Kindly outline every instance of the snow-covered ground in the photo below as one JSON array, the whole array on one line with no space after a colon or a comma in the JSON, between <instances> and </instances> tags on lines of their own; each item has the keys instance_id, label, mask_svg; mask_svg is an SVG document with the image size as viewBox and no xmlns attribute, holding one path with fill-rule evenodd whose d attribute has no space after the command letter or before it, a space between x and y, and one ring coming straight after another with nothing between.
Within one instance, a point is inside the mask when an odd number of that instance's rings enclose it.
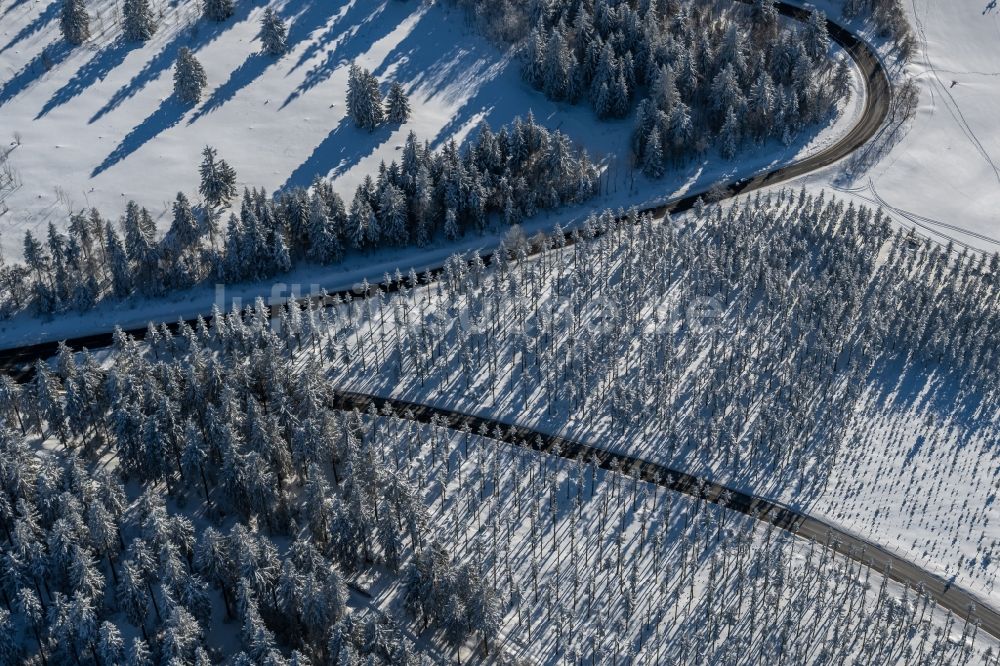
<instances>
[{"instance_id":1,"label":"snow-covered ground","mask_svg":"<svg viewBox=\"0 0 1000 666\"><path fill-rule=\"evenodd\" d=\"M878 663L908 663L902 655L927 652L926 637L942 638L943 658L949 662L966 658L979 664L981 650L996 649L996 639L979 632L971 654L962 653L962 617L941 634L947 613L927 611L926 600L891 582L887 587L890 612L871 611L883 604L877 567L868 569L787 533L763 526L747 516L652 485L471 434L381 417L369 431L392 443L384 460L426 491L424 500L437 538L453 547L456 558L491 575L504 609L500 650L528 663L574 663L594 651L615 663L751 663L737 656L748 647L765 660L782 626L797 626L786 652L792 663L811 663L842 649L845 657L874 656L866 640L837 641L833 635L868 636L862 628L871 622L890 634L900 631L889 619L912 613L895 639L879 638ZM375 587L374 603L385 609L397 604L401 592L397 581L382 576ZM766 573L776 562L790 583L773 585L785 576ZM898 653L888 646L896 640L911 642ZM864 611L857 610L843 598L863 600Z\"/></svg>"},{"instance_id":2,"label":"snow-covered ground","mask_svg":"<svg viewBox=\"0 0 1000 666\"><path fill-rule=\"evenodd\" d=\"M837 166L807 180L814 189L833 186L860 202L883 206L899 224L943 242L953 241L990 253L1000 251L1000 134L997 130L997 109L1000 105L1000 6L990 0L903 0L917 40L917 51L904 74L915 79L920 93L916 115L873 166L849 176ZM822 0L815 3L837 17L839 1ZM875 35L870 36L875 43L882 43Z\"/></svg>"},{"instance_id":3,"label":"snow-covered ground","mask_svg":"<svg viewBox=\"0 0 1000 666\"><path fill-rule=\"evenodd\" d=\"M239 184L275 191L284 187L309 184L316 175L333 176L337 190L346 195L383 160L394 159L409 130L436 146L451 137L461 140L484 119L496 127L532 110L539 122L562 130L605 167L604 193L597 206L616 206L655 200L788 161L829 144L844 132L860 112L860 95L854 94L828 126L800 136L789 148L776 143L751 149L734 163L712 157L652 184L630 170L627 144L633 121L598 122L589 109L550 102L522 82L517 61L486 42L467 23L463 12L447 3L345 0L328 3L306 0L273 3L290 22L290 52L278 61L259 53L258 24L267 1L240 2L235 17L219 25L202 20L195 0L163 5L161 27L149 43L138 45L121 42L114 1L89 2L94 38L81 48L67 49L58 32L58 0L34 0L7 5L0 12L0 145L15 147L9 158L22 186L5 200L10 211L0 217L0 246L8 257L19 257L25 229L43 233L49 221L64 226L69 210L93 205L112 219L121 215L129 198L149 208L164 229L166 212L177 191L196 194L201 147L210 144L237 169ZM369 133L355 128L346 118L344 100L348 67L353 60L373 71L385 85L398 79L410 94L413 113L410 122ZM173 62L181 46L190 46L206 68L209 85L201 103L188 110L171 97Z\"/></svg>"}]
</instances>

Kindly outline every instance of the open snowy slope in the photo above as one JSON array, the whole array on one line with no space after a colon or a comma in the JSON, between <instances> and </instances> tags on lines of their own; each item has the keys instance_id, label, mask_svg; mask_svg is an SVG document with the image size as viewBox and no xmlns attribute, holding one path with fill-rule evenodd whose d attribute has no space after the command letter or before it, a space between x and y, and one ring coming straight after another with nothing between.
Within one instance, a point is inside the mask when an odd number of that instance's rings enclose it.
<instances>
[{"instance_id":1,"label":"open snowy slope","mask_svg":"<svg viewBox=\"0 0 1000 666\"><path fill-rule=\"evenodd\" d=\"M525 85L513 57L488 44L467 25L464 13L446 3L293 0L271 3L290 23L290 52L278 61L261 53L256 34L266 1L240 2L236 16L220 25L204 21L194 0L160 4L161 28L147 44L125 44L120 38L115 3L104 0L89 3L94 37L84 46L68 50L58 32L58 0L29 0L3 6L0 16L0 146L13 147L9 160L22 186L5 200L9 211L0 217L0 245L8 257L18 257L24 230L44 231L48 221L64 226L68 210L94 205L107 217L118 218L130 198L149 208L164 229L166 212L177 191L196 194L201 147L209 143L237 169L239 184L271 190L310 183L316 175L333 176L337 191L349 196L366 174L376 172L380 160L393 160L410 130L437 146L450 137L462 140L484 119L496 127L532 110L539 122L562 130L605 167L604 206L640 203L781 163L829 144L860 113L859 94L844 102L841 115L822 130L797 138L790 147L775 144L753 149L733 163L710 158L654 183L631 171L627 144L633 121L598 122L589 109L553 103ZM367 133L346 120L344 98L350 62L372 69L384 86L397 79L409 92L413 111L410 122ZM207 71L208 89L200 104L186 109L171 96L173 63L182 46L190 46Z\"/></svg>"},{"instance_id":2,"label":"open snowy slope","mask_svg":"<svg viewBox=\"0 0 1000 666\"><path fill-rule=\"evenodd\" d=\"M945 242L952 240L992 253L1000 249L1000 133L996 129L997 109L1000 104L1000 6L989 0L908 0L904 1L917 38L918 50L907 70L915 78L921 92L916 115L908 131L870 171L859 173L854 179L838 177L834 184L852 190L859 198L888 207L898 222Z\"/></svg>"}]
</instances>

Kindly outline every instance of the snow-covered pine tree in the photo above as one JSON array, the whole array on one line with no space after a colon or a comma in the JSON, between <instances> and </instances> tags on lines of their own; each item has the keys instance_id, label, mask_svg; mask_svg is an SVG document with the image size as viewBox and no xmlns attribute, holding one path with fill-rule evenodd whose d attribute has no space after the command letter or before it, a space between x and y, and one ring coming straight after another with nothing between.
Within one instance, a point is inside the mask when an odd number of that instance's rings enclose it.
<instances>
[{"instance_id":1,"label":"snow-covered pine tree","mask_svg":"<svg viewBox=\"0 0 1000 666\"><path fill-rule=\"evenodd\" d=\"M145 41L151 38L157 29L156 20L147 0L125 0L122 7L123 17L123 36L130 41Z\"/></svg>"},{"instance_id":2,"label":"snow-covered pine tree","mask_svg":"<svg viewBox=\"0 0 1000 666\"><path fill-rule=\"evenodd\" d=\"M363 189L359 186L352 201L348 218L347 233L347 238L352 248L359 249L364 246L368 228L373 217L373 212Z\"/></svg>"},{"instance_id":3,"label":"snow-covered pine tree","mask_svg":"<svg viewBox=\"0 0 1000 666\"><path fill-rule=\"evenodd\" d=\"M203 160L200 166L200 181L199 192L210 206L215 207L226 205L237 195L236 181L236 171L224 160L216 160L217 152L214 148L207 146L202 151Z\"/></svg>"},{"instance_id":4,"label":"snow-covered pine tree","mask_svg":"<svg viewBox=\"0 0 1000 666\"><path fill-rule=\"evenodd\" d=\"M653 179L661 177L664 172L664 158L662 148L662 141L660 131L658 127L654 127L650 134L648 135L643 152L642 171L649 178Z\"/></svg>"},{"instance_id":5,"label":"snow-covered pine tree","mask_svg":"<svg viewBox=\"0 0 1000 666\"><path fill-rule=\"evenodd\" d=\"M814 7L810 13L807 25L805 42L808 53L814 60L818 61L826 55L830 45L830 39L827 26L827 19L825 13Z\"/></svg>"},{"instance_id":6,"label":"snow-covered pine tree","mask_svg":"<svg viewBox=\"0 0 1000 666\"><path fill-rule=\"evenodd\" d=\"M207 78L204 69L187 46L180 48L174 70L174 94L183 102L189 104L195 104L201 99L202 93L207 84Z\"/></svg>"},{"instance_id":7,"label":"snow-covered pine tree","mask_svg":"<svg viewBox=\"0 0 1000 666\"><path fill-rule=\"evenodd\" d=\"M389 182L383 190L379 202L379 216L383 232L387 240L392 244L401 246L407 244L408 238L407 220L408 215L406 198L400 190Z\"/></svg>"},{"instance_id":8,"label":"snow-covered pine tree","mask_svg":"<svg viewBox=\"0 0 1000 666\"><path fill-rule=\"evenodd\" d=\"M203 5L203 14L207 19L219 22L226 20L234 14L235 8L235 0L204 0Z\"/></svg>"},{"instance_id":9,"label":"snow-covered pine tree","mask_svg":"<svg viewBox=\"0 0 1000 666\"><path fill-rule=\"evenodd\" d=\"M355 63L352 63L349 69L346 99L347 112L357 126L362 126L363 108L365 100L364 93L364 76L361 67Z\"/></svg>"},{"instance_id":10,"label":"snow-covered pine tree","mask_svg":"<svg viewBox=\"0 0 1000 666\"><path fill-rule=\"evenodd\" d=\"M348 113L357 126L373 132L384 120L384 112L382 99L377 79L366 69L362 68L356 64L352 64L349 73L347 96L347 103Z\"/></svg>"},{"instance_id":11,"label":"snow-covered pine tree","mask_svg":"<svg viewBox=\"0 0 1000 666\"><path fill-rule=\"evenodd\" d=\"M192 210L191 206L186 196L179 191L173 206L173 218L168 234L171 244L176 251L182 251L194 246L200 238L200 225Z\"/></svg>"},{"instance_id":12,"label":"snow-covered pine tree","mask_svg":"<svg viewBox=\"0 0 1000 666\"><path fill-rule=\"evenodd\" d=\"M321 264L329 264L339 260L342 254L340 243L335 225L327 216L326 205L318 195L314 193L310 202L308 228L309 247L306 254L311 260Z\"/></svg>"},{"instance_id":13,"label":"snow-covered pine tree","mask_svg":"<svg viewBox=\"0 0 1000 666\"><path fill-rule=\"evenodd\" d=\"M126 651L125 659L124 663L128 666L149 666L153 663L147 641L138 636L133 638Z\"/></svg>"},{"instance_id":14,"label":"snow-covered pine tree","mask_svg":"<svg viewBox=\"0 0 1000 666\"><path fill-rule=\"evenodd\" d=\"M273 8L268 7L265 11L261 21L260 39L262 41L264 52L272 56L280 56L287 52L287 36L288 30L285 21L275 12Z\"/></svg>"},{"instance_id":15,"label":"snow-covered pine tree","mask_svg":"<svg viewBox=\"0 0 1000 666\"><path fill-rule=\"evenodd\" d=\"M122 299L126 297L132 292L133 286L132 274L128 264L128 260L120 239L114 229L109 225L107 229L107 238L106 242L107 254L107 261L111 275L112 292L116 298Z\"/></svg>"},{"instance_id":16,"label":"snow-covered pine tree","mask_svg":"<svg viewBox=\"0 0 1000 666\"><path fill-rule=\"evenodd\" d=\"M378 81L376 77L366 71L365 83L364 88L367 101L366 105L367 111L366 126L371 132L385 121L385 115L383 101Z\"/></svg>"},{"instance_id":17,"label":"snow-covered pine tree","mask_svg":"<svg viewBox=\"0 0 1000 666\"><path fill-rule=\"evenodd\" d=\"M89 17L83 0L63 0L60 21L60 28L63 36L70 44L77 45L84 43L90 36Z\"/></svg>"},{"instance_id":18,"label":"snow-covered pine tree","mask_svg":"<svg viewBox=\"0 0 1000 666\"><path fill-rule=\"evenodd\" d=\"M386 113L387 121L391 123L401 124L406 122L409 118L411 112L408 97L400 83L395 80L391 85L386 98Z\"/></svg>"},{"instance_id":19,"label":"snow-covered pine tree","mask_svg":"<svg viewBox=\"0 0 1000 666\"><path fill-rule=\"evenodd\" d=\"M732 159L737 153L740 141L740 123L733 108L729 107L726 114L726 118L719 135L719 146L721 155L727 159Z\"/></svg>"},{"instance_id":20,"label":"snow-covered pine tree","mask_svg":"<svg viewBox=\"0 0 1000 666\"><path fill-rule=\"evenodd\" d=\"M109 621L105 621L100 626L96 652L99 656L101 663L106 665L119 664L122 660L124 653L124 643L121 634L116 625Z\"/></svg>"},{"instance_id":21,"label":"snow-covered pine tree","mask_svg":"<svg viewBox=\"0 0 1000 666\"><path fill-rule=\"evenodd\" d=\"M558 28L553 28L551 32L545 47L545 56L542 71L542 85L547 96L551 99L559 101L566 99L570 86L570 80L573 73L572 66L572 55L565 42L561 33Z\"/></svg>"},{"instance_id":22,"label":"snow-covered pine tree","mask_svg":"<svg viewBox=\"0 0 1000 666\"><path fill-rule=\"evenodd\" d=\"M275 233L271 254L271 259L274 273L284 273L291 269L291 258L283 234L279 233Z\"/></svg>"},{"instance_id":23,"label":"snow-covered pine tree","mask_svg":"<svg viewBox=\"0 0 1000 666\"><path fill-rule=\"evenodd\" d=\"M461 233L458 226L455 212L453 208L448 208L445 215L444 230L446 237L450 240L457 240Z\"/></svg>"}]
</instances>

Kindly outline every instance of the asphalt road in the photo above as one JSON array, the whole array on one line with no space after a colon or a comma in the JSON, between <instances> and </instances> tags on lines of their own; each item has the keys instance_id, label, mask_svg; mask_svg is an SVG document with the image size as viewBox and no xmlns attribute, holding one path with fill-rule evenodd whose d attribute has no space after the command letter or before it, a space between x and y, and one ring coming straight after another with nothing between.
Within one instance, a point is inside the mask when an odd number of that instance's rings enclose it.
<instances>
[{"instance_id":1,"label":"asphalt road","mask_svg":"<svg viewBox=\"0 0 1000 666\"><path fill-rule=\"evenodd\" d=\"M594 460L601 469L615 469L629 476L717 504L725 494L726 507L832 548L852 560L866 564L897 582L915 590L921 587L942 608L952 611L957 618L964 619L970 615L980 622L980 629L995 637L1000 637L1000 614L991 608L979 604L969 592L893 553L876 543L851 534L821 520L801 513L787 506L693 476L684 472L638 458L597 448L580 442L500 421L398 399L388 399L355 392L333 389L333 404L337 409L367 411L372 404L381 411L388 404L399 417L430 424L432 417L451 428L467 428L475 434L485 425L493 438L499 430L501 441L569 459Z\"/></svg>"},{"instance_id":2,"label":"asphalt road","mask_svg":"<svg viewBox=\"0 0 1000 666\"><path fill-rule=\"evenodd\" d=\"M865 107L861 118L845 136L824 150L797 162L757 175L735 181L722 188L715 187L692 193L663 205L641 211L659 217L668 212L678 213L691 209L699 198L706 198L710 193L720 201L761 188L778 184L836 163L862 146L878 132L888 114L892 97L892 90L888 75L877 55L863 40L833 21L828 19L827 26L831 39L848 52L862 73L865 84ZM59 341L47 341L35 344L0 350L0 371L12 376L22 378L30 376L32 366L36 360L49 358L56 353ZM112 343L112 330L71 338L64 341L73 349L96 349L108 346ZM782 15L797 20L808 19L808 12L800 7L781 2L776 5ZM146 327L125 330L136 339L144 339ZM398 288L394 284L372 285L390 294ZM331 291L331 298L351 293L357 295L354 289ZM443 271L441 266L428 271L435 278ZM492 252L481 255L486 263L490 261ZM168 327L176 331L178 322L167 322ZM197 314L187 319L188 324L194 326ZM201 314L210 323L210 313ZM567 242L572 242L572 237L567 233ZM749 4L752 0L737 0Z\"/></svg>"}]
</instances>

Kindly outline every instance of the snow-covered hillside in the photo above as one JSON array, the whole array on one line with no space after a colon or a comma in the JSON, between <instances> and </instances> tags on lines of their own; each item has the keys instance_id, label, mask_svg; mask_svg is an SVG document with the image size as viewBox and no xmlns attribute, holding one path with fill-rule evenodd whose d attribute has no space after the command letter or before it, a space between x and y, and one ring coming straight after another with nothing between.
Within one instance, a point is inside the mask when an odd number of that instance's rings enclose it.
<instances>
[{"instance_id":1,"label":"snow-covered hillside","mask_svg":"<svg viewBox=\"0 0 1000 666\"><path fill-rule=\"evenodd\" d=\"M257 33L266 1L239 2L236 16L219 25L202 20L195 0L159 4L161 27L149 42L138 45L122 42L114 1L90 2L93 38L85 45L71 50L61 39L58 28L59 0L31 0L3 6L0 18L0 145L14 148L9 158L22 187L6 198L7 214L0 216L0 246L10 258L20 256L24 230L43 232L49 221L64 227L69 210L93 205L113 219L121 215L129 198L149 208L163 230L170 203L178 191L196 192L201 148L210 143L237 170L239 185L262 186L271 192L292 185L308 185L316 175L335 177L335 189L346 195L383 160L395 159L409 130L436 146L451 136L461 140L484 119L496 127L532 110L540 122L559 129L585 148L606 168L602 206L640 203L789 160L828 144L858 117L859 94L845 101L839 118L821 131L797 138L790 147L774 144L752 150L735 163L712 158L652 184L631 170L627 144L633 121L598 122L589 109L551 102L522 82L517 61L483 40L467 23L463 12L447 3L345 0L328 3L306 0L272 3L290 23L290 52L278 61L262 53ZM410 95L413 111L410 122L365 133L347 120L344 101L348 69L352 60L372 70L382 82L401 81ZM188 109L171 97L172 68L180 47L191 47L206 69L209 87L199 105Z\"/></svg>"},{"instance_id":2,"label":"snow-covered hillside","mask_svg":"<svg viewBox=\"0 0 1000 666\"><path fill-rule=\"evenodd\" d=\"M1000 134L996 129L997 109L1000 105L1000 6L990 0L908 0L904 2L917 38L918 51L907 69L907 75L915 77L920 91L919 107L907 133L868 171L858 173L854 178L836 178L835 183L869 202L885 206L897 221L944 242L953 240L991 253L1000 250Z\"/></svg>"}]
</instances>

